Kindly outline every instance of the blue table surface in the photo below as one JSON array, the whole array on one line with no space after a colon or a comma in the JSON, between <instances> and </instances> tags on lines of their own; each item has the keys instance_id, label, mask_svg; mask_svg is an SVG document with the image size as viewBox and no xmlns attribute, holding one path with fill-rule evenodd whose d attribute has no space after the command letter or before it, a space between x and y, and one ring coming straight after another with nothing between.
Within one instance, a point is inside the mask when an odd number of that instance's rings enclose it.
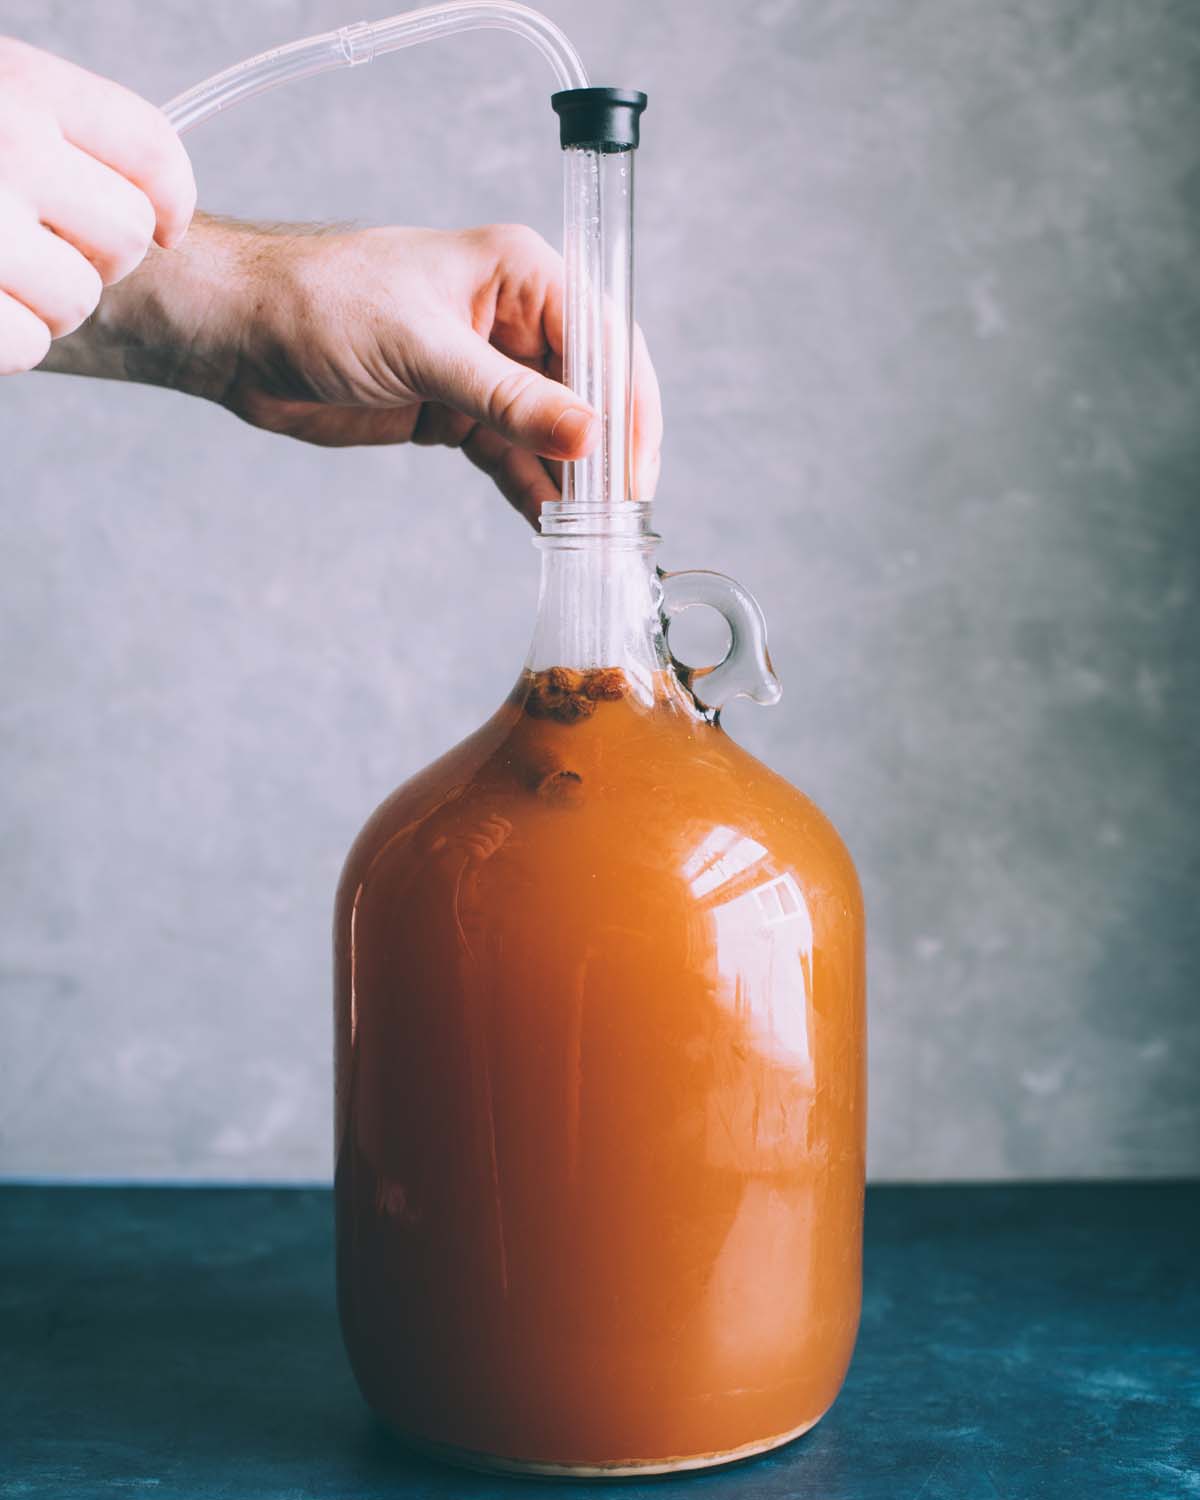
<instances>
[{"instance_id":1,"label":"blue table surface","mask_svg":"<svg viewBox=\"0 0 1200 1500\"><path fill-rule=\"evenodd\" d=\"M631 1500L803 1497L823 1500L1021 1500L1027 1497L1200 1497L1200 1183L878 1187L868 1193L865 1302L861 1336L846 1387L831 1413L808 1436L762 1459L697 1476L603 1484L491 1478L445 1468L405 1451L372 1420L357 1394L340 1347L333 1292L330 1194L321 1189L95 1188L20 1186L0 1187L0 1496L164 1500L432 1497L485 1500L564 1493Z\"/></svg>"}]
</instances>

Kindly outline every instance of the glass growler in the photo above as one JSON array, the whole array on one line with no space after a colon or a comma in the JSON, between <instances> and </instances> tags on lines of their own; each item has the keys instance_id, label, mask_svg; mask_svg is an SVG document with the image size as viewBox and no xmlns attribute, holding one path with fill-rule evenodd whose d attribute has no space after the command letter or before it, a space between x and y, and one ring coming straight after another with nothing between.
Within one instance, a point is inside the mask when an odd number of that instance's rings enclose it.
<instances>
[{"instance_id":1,"label":"glass growler","mask_svg":"<svg viewBox=\"0 0 1200 1500\"><path fill-rule=\"evenodd\" d=\"M720 574L660 574L648 506L628 500L632 161L644 95L592 88L555 96L567 162L566 378L606 419L598 452L567 471L563 502L542 508L542 588L530 656L508 699L482 728L391 795L366 823L345 864L336 904L336 1189L339 1302L346 1347L363 1394L378 1414L407 1440L466 1464L547 1474L618 1475L700 1467L765 1451L808 1430L833 1402L849 1362L859 1317L865 1114L863 912L855 869L834 828L809 800L727 738L719 706L739 692L768 703L778 696L757 604ZM719 609L731 628L726 660L702 673L672 661L663 622L696 603Z\"/></svg>"}]
</instances>

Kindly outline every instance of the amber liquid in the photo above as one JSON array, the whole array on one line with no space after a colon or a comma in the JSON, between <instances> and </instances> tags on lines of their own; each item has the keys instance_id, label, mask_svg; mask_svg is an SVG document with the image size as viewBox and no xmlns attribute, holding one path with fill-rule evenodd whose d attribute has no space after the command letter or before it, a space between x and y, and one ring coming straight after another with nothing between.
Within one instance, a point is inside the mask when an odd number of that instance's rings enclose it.
<instances>
[{"instance_id":1,"label":"amber liquid","mask_svg":"<svg viewBox=\"0 0 1200 1500\"><path fill-rule=\"evenodd\" d=\"M336 908L338 1286L345 1339L359 1383L374 1409L404 1435L485 1458L577 1467L662 1467L755 1451L813 1424L833 1402L849 1361L858 1321L864 1149L864 976L861 896L852 863L833 827L812 804L697 713L672 678L658 681L651 704L625 693L565 711L527 675L503 709L477 733L397 791L368 821L346 864Z\"/></svg>"}]
</instances>

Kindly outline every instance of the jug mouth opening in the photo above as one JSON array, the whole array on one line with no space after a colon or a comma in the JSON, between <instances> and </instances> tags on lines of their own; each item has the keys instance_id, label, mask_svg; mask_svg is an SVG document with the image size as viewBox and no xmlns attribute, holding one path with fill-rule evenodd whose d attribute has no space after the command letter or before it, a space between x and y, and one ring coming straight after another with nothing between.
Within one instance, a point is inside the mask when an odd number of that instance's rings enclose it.
<instances>
[{"instance_id":1,"label":"jug mouth opening","mask_svg":"<svg viewBox=\"0 0 1200 1500\"><path fill-rule=\"evenodd\" d=\"M540 511L540 535L533 539L536 546L567 546L592 543L648 551L657 546L662 538L651 529L652 505L648 502L625 501L606 505L582 504L571 502L546 502Z\"/></svg>"}]
</instances>

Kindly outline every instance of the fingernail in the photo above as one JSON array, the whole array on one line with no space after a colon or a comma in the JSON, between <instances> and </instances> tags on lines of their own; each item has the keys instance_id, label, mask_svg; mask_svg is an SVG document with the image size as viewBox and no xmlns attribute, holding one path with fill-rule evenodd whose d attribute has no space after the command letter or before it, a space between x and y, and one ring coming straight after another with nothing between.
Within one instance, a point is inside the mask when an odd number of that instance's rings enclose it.
<instances>
[{"instance_id":1,"label":"fingernail","mask_svg":"<svg viewBox=\"0 0 1200 1500\"><path fill-rule=\"evenodd\" d=\"M549 436L549 445L554 451L554 456L569 458L583 456L590 446L588 439L598 424L595 414L585 407L569 407L561 413L554 423Z\"/></svg>"}]
</instances>

